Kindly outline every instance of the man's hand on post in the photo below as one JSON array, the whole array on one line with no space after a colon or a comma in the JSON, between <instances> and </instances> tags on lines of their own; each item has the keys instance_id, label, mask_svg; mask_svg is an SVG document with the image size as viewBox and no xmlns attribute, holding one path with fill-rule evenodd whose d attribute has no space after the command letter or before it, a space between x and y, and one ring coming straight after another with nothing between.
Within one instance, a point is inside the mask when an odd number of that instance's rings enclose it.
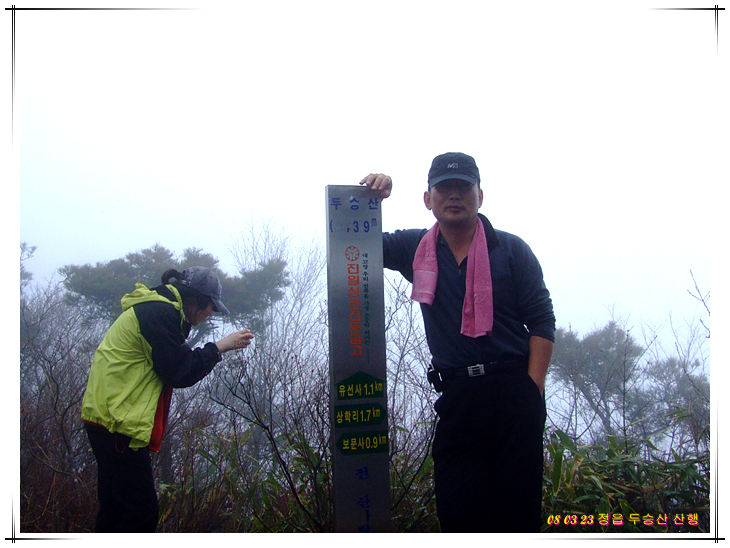
<instances>
[{"instance_id":1,"label":"man's hand on post","mask_svg":"<svg viewBox=\"0 0 730 548\"><path fill-rule=\"evenodd\" d=\"M370 174L361 180L359 184L368 186L375 191L380 191L382 199L384 199L390 196L392 189L392 181L391 177L383 174Z\"/></svg>"}]
</instances>

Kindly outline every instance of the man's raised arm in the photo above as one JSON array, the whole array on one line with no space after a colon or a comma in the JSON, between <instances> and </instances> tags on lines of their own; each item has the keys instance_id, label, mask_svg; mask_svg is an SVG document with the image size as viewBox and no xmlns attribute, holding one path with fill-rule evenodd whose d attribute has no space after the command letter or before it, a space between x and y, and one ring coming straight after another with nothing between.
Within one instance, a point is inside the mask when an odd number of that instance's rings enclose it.
<instances>
[{"instance_id":1,"label":"man's raised arm","mask_svg":"<svg viewBox=\"0 0 730 548\"><path fill-rule=\"evenodd\" d=\"M362 179L359 184L361 185L365 185L376 191L380 191L382 199L384 199L390 196L392 188L392 181L391 177L383 174L370 174Z\"/></svg>"}]
</instances>

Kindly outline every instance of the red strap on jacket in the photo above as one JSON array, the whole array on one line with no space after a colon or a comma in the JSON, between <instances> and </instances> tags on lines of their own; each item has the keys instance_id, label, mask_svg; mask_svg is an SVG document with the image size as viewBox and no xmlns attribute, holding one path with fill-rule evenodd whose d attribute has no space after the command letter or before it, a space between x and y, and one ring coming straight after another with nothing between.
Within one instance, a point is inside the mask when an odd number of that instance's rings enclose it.
<instances>
[{"instance_id":1,"label":"red strap on jacket","mask_svg":"<svg viewBox=\"0 0 730 548\"><path fill-rule=\"evenodd\" d=\"M155 452L159 451L167 424L172 392L172 386L164 385L158 401L153 428L149 445L149 449Z\"/></svg>"}]
</instances>

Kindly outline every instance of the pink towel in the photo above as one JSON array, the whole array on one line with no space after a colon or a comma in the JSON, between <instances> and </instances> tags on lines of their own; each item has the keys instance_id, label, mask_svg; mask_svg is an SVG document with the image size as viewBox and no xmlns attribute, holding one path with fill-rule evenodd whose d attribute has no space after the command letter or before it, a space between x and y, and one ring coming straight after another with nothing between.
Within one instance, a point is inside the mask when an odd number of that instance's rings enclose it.
<instances>
[{"instance_id":1,"label":"pink towel","mask_svg":"<svg viewBox=\"0 0 730 548\"><path fill-rule=\"evenodd\" d=\"M474 338L491 333L493 326L493 302L491 272L486 238L481 220L477 218L477 227L469 249L466 278L466 292L462 312L461 334ZM438 221L422 239L416 251L413 262L414 278L411 298L421 303L431 305L434 299L438 276L438 267L436 253L436 245L439 233Z\"/></svg>"}]
</instances>

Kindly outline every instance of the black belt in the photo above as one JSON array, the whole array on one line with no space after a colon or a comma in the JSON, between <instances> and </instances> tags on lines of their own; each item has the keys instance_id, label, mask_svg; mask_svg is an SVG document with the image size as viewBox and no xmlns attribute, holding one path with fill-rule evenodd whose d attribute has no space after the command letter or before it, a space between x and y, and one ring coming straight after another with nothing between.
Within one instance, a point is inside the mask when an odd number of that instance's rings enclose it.
<instances>
[{"instance_id":1,"label":"black belt","mask_svg":"<svg viewBox=\"0 0 730 548\"><path fill-rule=\"evenodd\" d=\"M454 367L435 369L430 369L427 374L427 378L437 392L442 392L443 388L444 382L448 382L456 378L467 378L480 377L489 373L502 371L512 369L520 365L524 366L526 371L528 361L526 357L522 359L516 359L502 360L473 365L465 367Z\"/></svg>"}]
</instances>

